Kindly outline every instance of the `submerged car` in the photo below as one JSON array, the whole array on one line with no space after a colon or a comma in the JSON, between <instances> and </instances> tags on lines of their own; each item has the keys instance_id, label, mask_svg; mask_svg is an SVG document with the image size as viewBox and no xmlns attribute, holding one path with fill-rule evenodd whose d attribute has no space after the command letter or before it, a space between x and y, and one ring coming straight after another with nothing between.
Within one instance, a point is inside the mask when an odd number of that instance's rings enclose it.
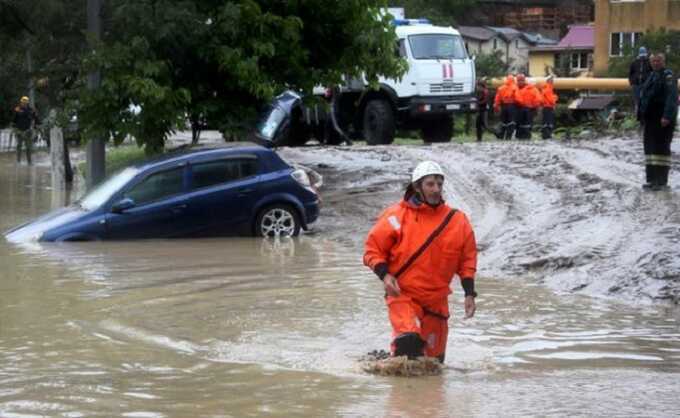
<instances>
[{"instance_id":1,"label":"submerged car","mask_svg":"<svg viewBox=\"0 0 680 418\"><path fill-rule=\"evenodd\" d=\"M233 144L229 146L186 151L165 155L157 159L126 168L108 179L70 206L59 209L9 231L5 235L9 241L83 241L125 239L196 237L236 235L277 236L295 236L318 218L319 210L319 197L305 170L291 167L272 150L256 145Z\"/></svg>"}]
</instances>

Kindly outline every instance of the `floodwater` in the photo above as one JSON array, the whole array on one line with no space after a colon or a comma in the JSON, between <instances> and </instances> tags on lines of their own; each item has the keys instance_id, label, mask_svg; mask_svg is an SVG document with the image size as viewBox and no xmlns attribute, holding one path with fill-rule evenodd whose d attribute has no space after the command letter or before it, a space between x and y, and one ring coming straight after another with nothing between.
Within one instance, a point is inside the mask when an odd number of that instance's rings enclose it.
<instances>
[{"instance_id":1,"label":"floodwater","mask_svg":"<svg viewBox=\"0 0 680 418\"><path fill-rule=\"evenodd\" d=\"M575 295L558 295L530 281L492 277L478 277L478 313L474 319L463 320L457 283L446 368L442 376L423 378L391 378L366 375L360 371L358 358L368 351L388 347L389 331L379 281L361 265L361 248L317 233L290 240L228 239L12 245L0 240L0 417L187 417L306 416L425 417L508 416L679 416L680 407L680 316L676 307L633 305ZM15 166L10 155L0 155L0 229L5 230L69 199L49 189L49 172L43 167Z\"/></svg>"}]
</instances>

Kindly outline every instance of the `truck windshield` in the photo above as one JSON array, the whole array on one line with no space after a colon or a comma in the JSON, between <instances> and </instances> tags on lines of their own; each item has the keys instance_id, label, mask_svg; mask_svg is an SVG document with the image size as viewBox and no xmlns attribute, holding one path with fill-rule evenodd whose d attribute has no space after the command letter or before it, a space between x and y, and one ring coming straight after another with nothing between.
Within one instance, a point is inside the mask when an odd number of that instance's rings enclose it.
<instances>
[{"instance_id":1,"label":"truck windshield","mask_svg":"<svg viewBox=\"0 0 680 418\"><path fill-rule=\"evenodd\" d=\"M464 59L468 57L461 37L456 35L436 34L421 34L419 35L412 35L408 37L412 53L414 59Z\"/></svg>"}]
</instances>

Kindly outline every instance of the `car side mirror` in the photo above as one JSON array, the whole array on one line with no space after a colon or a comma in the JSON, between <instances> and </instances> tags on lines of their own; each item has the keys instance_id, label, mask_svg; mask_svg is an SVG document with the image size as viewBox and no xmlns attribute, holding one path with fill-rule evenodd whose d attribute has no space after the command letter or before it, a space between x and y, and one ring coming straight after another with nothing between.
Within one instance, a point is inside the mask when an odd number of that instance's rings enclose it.
<instances>
[{"instance_id":1,"label":"car side mirror","mask_svg":"<svg viewBox=\"0 0 680 418\"><path fill-rule=\"evenodd\" d=\"M470 57L472 61L476 61L477 56L474 54Z\"/></svg>"},{"instance_id":2,"label":"car side mirror","mask_svg":"<svg viewBox=\"0 0 680 418\"><path fill-rule=\"evenodd\" d=\"M130 198L125 198L113 204L113 205L110 212L119 214L135 206L135 202Z\"/></svg>"}]
</instances>

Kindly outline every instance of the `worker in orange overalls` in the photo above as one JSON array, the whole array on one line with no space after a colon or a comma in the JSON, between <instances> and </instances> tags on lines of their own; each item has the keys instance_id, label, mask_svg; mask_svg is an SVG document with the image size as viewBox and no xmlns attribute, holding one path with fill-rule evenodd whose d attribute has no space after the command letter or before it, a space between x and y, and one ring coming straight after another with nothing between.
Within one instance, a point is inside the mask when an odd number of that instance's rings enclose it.
<instances>
[{"instance_id":1,"label":"worker in orange overalls","mask_svg":"<svg viewBox=\"0 0 680 418\"><path fill-rule=\"evenodd\" d=\"M555 106L558 100L559 96L554 93L553 86L554 76L551 75L546 78L546 84L541 88L542 102L542 138L545 140L552 138L552 133L555 127Z\"/></svg>"},{"instance_id":2,"label":"worker in orange overalls","mask_svg":"<svg viewBox=\"0 0 680 418\"><path fill-rule=\"evenodd\" d=\"M494 112L499 113L500 111L501 124L500 131L497 135L499 139L504 139L511 140L514 132L515 132L515 115L516 111L515 100L515 94L517 87L515 83L515 78L510 74L508 74L504 84L497 89L494 102Z\"/></svg>"},{"instance_id":3,"label":"worker in orange overalls","mask_svg":"<svg viewBox=\"0 0 680 418\"><path fill-rule=\"evenodd\" d=\"M476 311L474 283L477 261L477 251L474 233L467 216L460 210L452 209L442 198L444 172L436 162L426 161L417 165L402 200L386 209L380 216L368 235L365 245L364 264L371 268L383 283L390 321L393 329L392 355L413 358L424 355L444 361L447 343L449 310L448 296L451 292L450 285L454 275L459 275L465 294L464 310L466 318L472 317Z\"/></svg>"},{"instance_id":4,"label":"worker in orange overalls","mask_svg":"<svg viewBox=\"0 0 680 418\"><path fill-rule=\"evenodd\" d=\"M541 93L535 85L526 82L526 78L524 74L518 74L517 79L517 89L515 95L515 100L517 108L516 119L517 128L516 135L516 139L531 139L531 132L533 125L533 120L538 110L542 105L542 100Z\"/></svg>"}]
</instances>

